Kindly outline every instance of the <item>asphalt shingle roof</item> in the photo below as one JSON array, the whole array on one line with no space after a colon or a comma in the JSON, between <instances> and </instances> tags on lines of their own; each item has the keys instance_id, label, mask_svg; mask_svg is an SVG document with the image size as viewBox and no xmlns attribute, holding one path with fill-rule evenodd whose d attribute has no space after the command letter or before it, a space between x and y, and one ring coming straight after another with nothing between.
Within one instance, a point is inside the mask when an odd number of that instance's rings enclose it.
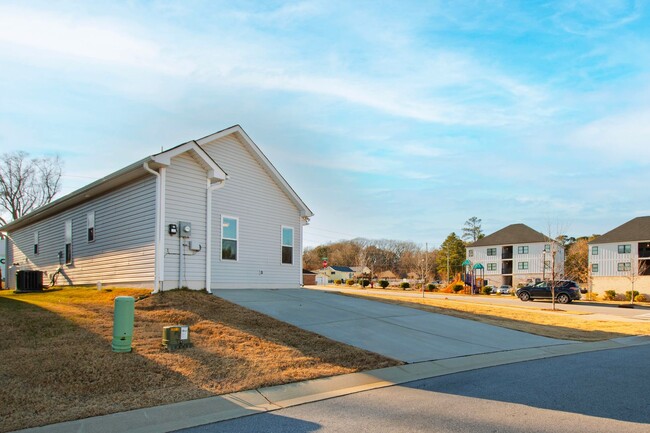
<instances>
[{"instance_id":1,"label":"asphalt shingle roof","mask_svg":"<svg viewBox=\"0 0 650 433\"><path fill-rule=\"evenodd\" d=\"M519 223L510 225L487 236L479 240L468 246L472 247L491 246L529 243L542 242L550 242L549 238L543 234L532 229L524 224Z\"/></svg>"},{"instance_id":2,"label":"asphalt shingle roof","mask_svg":"<svg viewBox=\"0 0 650 433\"><path fill-rule=\"evenodd\" d=\"M633 219L590 241L589 244L598 244L619 242L628 241L641 241L650 240L650 216L641 216Z\"/></svg>"}]
</instances>

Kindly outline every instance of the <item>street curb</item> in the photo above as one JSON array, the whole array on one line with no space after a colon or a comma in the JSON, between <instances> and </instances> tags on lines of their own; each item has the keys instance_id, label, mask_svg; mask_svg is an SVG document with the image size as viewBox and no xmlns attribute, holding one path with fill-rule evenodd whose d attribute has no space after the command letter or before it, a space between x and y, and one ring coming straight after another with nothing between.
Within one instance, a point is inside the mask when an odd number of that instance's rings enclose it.
<instances>
[{"instance_id":1,"label":"street curb","mask_svg":"<svg viewBox=\"0 0 650 433\"><path fill-rule=\"evenodd\" d=\"M408 364L380 369L263 388L206 398L66 422L16 431L15 433L151 433L168 432L280 409L307 403L439 376L496 366L568 355L650 344L650 337L636 336L596 342L577 343L521 349Z\"/></svg>"}]
</instances>

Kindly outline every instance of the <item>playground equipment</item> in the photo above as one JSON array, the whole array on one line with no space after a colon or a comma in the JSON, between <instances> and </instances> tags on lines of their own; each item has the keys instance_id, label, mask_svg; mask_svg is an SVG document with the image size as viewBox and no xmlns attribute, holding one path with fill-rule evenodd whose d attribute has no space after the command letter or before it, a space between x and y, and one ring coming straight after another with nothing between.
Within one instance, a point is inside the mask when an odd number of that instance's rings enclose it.
<instances>
[{"instance_id":1,"label":"playground equipment","mask_svg":"<svg viewBox=\"0 0 650 433\"><path fill-rule=\"evenodd\" d=\"M457 273L455 278L446 286L441 290L440 291L444 293L453 293L453 287L457 286L458 285L462 285L464 289L465 287L465 283L461 277L461 273Z\"/></svg>"}]
</instances>

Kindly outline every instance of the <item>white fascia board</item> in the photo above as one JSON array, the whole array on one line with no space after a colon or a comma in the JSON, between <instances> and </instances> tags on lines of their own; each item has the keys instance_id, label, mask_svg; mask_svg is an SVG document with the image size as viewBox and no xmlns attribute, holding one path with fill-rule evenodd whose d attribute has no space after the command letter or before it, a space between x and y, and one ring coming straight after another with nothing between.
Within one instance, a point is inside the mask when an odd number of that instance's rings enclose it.
<instances>
[{"instance_id":1,"label":"white fascia board","mask_svg":"<svg viewBox=\"0 0 650 433\"><path fill-rule=\"evenodd\" d=\"M159 164L166 166L171 165L171 159L184 153L189 152L198 158L198 162L207 170L208 177L211 183L220 182L226 179L227 175L211 157L198 145L196 141L190 141L158 154L152 156L152 160Z\"/></svg>"}]
</instances>

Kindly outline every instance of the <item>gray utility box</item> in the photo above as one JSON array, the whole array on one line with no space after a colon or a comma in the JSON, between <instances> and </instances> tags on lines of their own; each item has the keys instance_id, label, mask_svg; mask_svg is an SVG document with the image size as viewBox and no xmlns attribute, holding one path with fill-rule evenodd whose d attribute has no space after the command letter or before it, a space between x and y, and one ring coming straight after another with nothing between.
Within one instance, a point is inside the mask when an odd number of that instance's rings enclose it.
<instances>
[{"instance_id":1,"label":"gray utility box","mask_svg":"<svg viewBox=\"0 0 650 433\"><path fill-rule=\"evenodd\" d=\"M162 344L163 347L169 350L173 350L192 347L189 334L189 326L183 325L175 325L173 326L167 326L163 327Z\"/></svg>"}]
</instances>

